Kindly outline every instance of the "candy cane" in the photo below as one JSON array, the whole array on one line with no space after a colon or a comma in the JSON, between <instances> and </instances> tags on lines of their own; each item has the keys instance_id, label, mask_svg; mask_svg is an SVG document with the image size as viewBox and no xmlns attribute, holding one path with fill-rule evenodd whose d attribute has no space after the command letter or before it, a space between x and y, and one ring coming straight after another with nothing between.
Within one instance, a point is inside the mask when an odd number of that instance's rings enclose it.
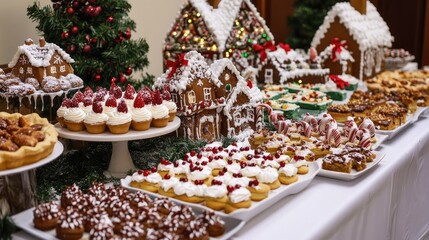
<instances>
[{"instance_id":1,"label":"candy cane","mask_svg":"<svg viewBox=\"0 0 429 240\"><path fill-rule=\"evenodd\" d=\"M349 142L353 142L352 143L355 141L358 130L357 126L352 126L348 131L348 138Z\"/></svg>"},{"instance_id":2,"label":"candy cane","mask_svg":"<svg viewBox=\"0 0 429 240\"><path fill-rule=\"evenodd\" d=\"M304 121L300 121L302 122L297 123L298 128L300 132L300 133L304 133L304 136L309 137L311 136L311 129L310 125L306 122Z\"/></svg>"},{"instance_id":3,"label":"candy cane","mask_svg":"<svg viewBox=\"0 0 429 240\"><path fill-rule=\"evenodd\" d=\"M326 135L326 139L327 143L331 144L331 141L333 138L334 142L334 146L337 147L341 142L341 135L337 128L329 128Z\"/></svg>"},{"instance_id":4,"label":"candy cane","mask_svg":"<svg viewBox=\"0 0 429 240\"><path fill-rule=\"evenodd\" d=\"M369 130L365 129L362 129L361 132L362 133L360 139L359 146L360 146L365 149L369 149L371 145L371 136Z\"/></svg>"},{"instance_id":5,"label":"candy cane","mask_svg":"<svg viewBox=\"0 0 429 240\"><path fill-rule=\"evenodd\" d=\"M337 128L337 124L335 120L333 119L331 115L327 114L324 114L320 122L319 127L319 132L323 135L327 133L330 126L333 128Z\"/></svg>"},{"instance_id":6,"label":"candy cane","mask_svg":"<svg viewBox=\"0 0 429 240\"><path fill-rule=\"evenodd\" d=\"M310 115L307 111L306 115L303 120L306 122L311 125L313 131L318 131L318 120L312 115Z\"/></svg>"},{"instance_id":7,"label":"candy cane","mask_svg":"<svg viewBox=\"0 0 429 240\"><path fill-rule=\"evenodd\" d=\"M375 128L374 124L371 119L365 118L361 124L360 123L359 128L360 130L364 129L367 129L369 131L370 135L371 138L375 136Z\"/></svg>"},{"instance_id":8,"label":"candy cane","mask_svg":"<svg viewBox=\"0 0 429 240\"><path fill-rule=\"evenodd\" d=\"M283 121L279 121L278 124L278 130L277 128L278 133L280 133L285 134L285 135L289 133L291 124L291 121L289 120L285 120Z\"/></svg>"}]
</instances>

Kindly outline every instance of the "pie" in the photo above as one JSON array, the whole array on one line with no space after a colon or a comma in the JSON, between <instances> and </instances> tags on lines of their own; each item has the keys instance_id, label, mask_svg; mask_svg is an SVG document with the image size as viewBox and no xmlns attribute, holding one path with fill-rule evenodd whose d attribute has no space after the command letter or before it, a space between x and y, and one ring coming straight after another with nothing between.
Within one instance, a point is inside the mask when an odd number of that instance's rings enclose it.
<instances>
[{"instance_id":1,"label":"pie","mask_svg":"<svg viewBox=\"0 0 429 240\"><path fill-rule=\"evenodd\" d=\"M46 118L42 118L36 113L25 115L17 113L11 114L3 112L0 112L0 170L10 169L34 163L46 157L51 154L57 141L58 134L52 124L50 124Z\"/></svg>"}]
</instances>

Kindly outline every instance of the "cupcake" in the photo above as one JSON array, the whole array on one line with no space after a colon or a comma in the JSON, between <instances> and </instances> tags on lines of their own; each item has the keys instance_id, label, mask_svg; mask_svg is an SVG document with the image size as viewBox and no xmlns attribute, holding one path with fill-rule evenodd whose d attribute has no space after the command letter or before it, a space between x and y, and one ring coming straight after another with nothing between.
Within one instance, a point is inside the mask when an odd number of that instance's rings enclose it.
<instances>
[{"instance_id":1,"label":"cupcake","mask_svg":"<svg viewBox=\"0 0 429 240\"><path fill-rule=\"evenodd\" d=\"M177 107L176 103L172 101L171 96L169 89L164 89L163 96L163 100L162 104L166 106L168 108L169 112L169 120L170 122L174 120L174 118L176 115L177 111Z\"/></svg>"},{"instance_id":2,"label":"cupcake","mask_svg":"<svg viewBox=\"0 0 429 240\"><path fill-rule=\"evenodd\" d=\"M60 239L81 239L84 233L84 229L82 217L74 208L70 207L68 207L65 211L64 216L58 223L56 227L56 237Z\"/></svg>"},{"instance_id":3,"label":"cupcake","mask_svg":"<svg viewBox=\"0 0 429 240\"><path fill-rule=\"evenodd\" d=\"M286 165L280 168L279 171L279 181L283 184L289 185L299 180L297 174L298 170L294 165L290 164L286 164Z\"/></svg>"},{"instance_id":4,"label":"cupcake","mask_svg":"<svg viewBox=\"0 0 429 240\"><path fill-rule=\"evenodd\" d=\"M85 126L83 122L86 116L85 112L80 108L78 102L74 98L71 103L71 107L69 109L64 115L64 121L68 129L68 130L73 131L77 131L75 132L81 131L85 129Z\"/></svg>"},{"instance_id":5,"label":"cupcake","mask_svg":"<svg viewBox=\"0 0 429 240\"><path fill-rule=\"evenodd\" d=\"M60 124L62 127L66 127L65 121L64 120L64 116L67 111L68 111L71 106L71 100L69 98L65 98L62 103L60 108L57 111L57 119Z\"/></svg>"},{"instance_id":6,"label":"cupcake","mask_svg":"<svg viewBox=\"0 0 429 240\"><path fill-rule=\"evenodd\" d=\"M271 190L276 189L280 187L280 183L278 179L279 175L277 170L275 168L271 167L268 167L261 169L261 171L256 177L258 181L265 184L269 186Z\"/></svg>"},{"instance_id":7,"label":"cupcake","mask_svg":"<svg viewBox=\"0 0 429 240\"><path fill-rule=\"evenodd\" d=\"M109 118L106 123L111 133L116 134L120 134L127 133L129 130L131 123L132 119L131 115L128 111L127 105L126 104L124 100L122 99L120 103L118 104L117 111L110 114Z\"/></svg>"},{"instance_id":8,"label":"cupcake","mask_svg":"<svg viewBox=\"0 0 429 240\"><path fill-rule=\"evenodd\" d=\"M141 92L139 92L136 97L134 101L132 112L132 120L131 125L132 129L133 129L137 131L143 131L149 129L152 121L152 113L146 108L145 107L143 97Z\"/></svg>"},{"instance_id":9,"label":"cupcake","mask_svg":"<svg viewBox=\"0 0 429 240\"><path fill-rule=\"evenodd\" d=\"M163 102L161 94L159 91L154 91L153 105L151 109L152 115L152 126L157 127L165 127L167 124L169 120L169 112L168 108L164 105L161 103Z\"/></svg>"},{"instance_id":10,"label":"cupcake","mask_svg":"<svg viewBox=\"0 0 429 240\"><path fill-rule=\"evenodd\" d=\"M148 110L151 110L152 106L153 97L152 95L152 91L147 87L144 88L140 91L142 94L144 100L145 106Z\"/></svg>"},{"instance_id":11,"label":"cupcake","mask_svg":"<svg viewBox=\"0 0 429 240\"><path fill-rule=\"evenodd\" d=\"M83 111L84 111L86 115L87 114L92 110L93 101L91 97L85 97L83 102L81 106L80 106Z\"/></svg>"},{"instance_id":12,"label":"cupcake","mask_svg":"<svg viewBox=\"0 0 429 240\"><path fill-rule=\"evenodd\" d=\"M53 202L47 202L49 203L44 203L37 206L34 210L34 217L33 221L34 225L36 228L44 231L53 229L55 228L60 217L60 207L57 203Z\"/></svg>"},{"instance_id":13,"label":"cupcake","mask_svg":"<svg viewBox=\"0 0 429 240\"><path fill-rule=\"evenodd\" d=\"M104 132L106 127L106 121L110 118L105 114L103 112L103 108L101 102L94 102L92 106L92 111L89 112L86 117L84 121L84 124L88 133L96 134Z\"/></svg>"}]
</instances>

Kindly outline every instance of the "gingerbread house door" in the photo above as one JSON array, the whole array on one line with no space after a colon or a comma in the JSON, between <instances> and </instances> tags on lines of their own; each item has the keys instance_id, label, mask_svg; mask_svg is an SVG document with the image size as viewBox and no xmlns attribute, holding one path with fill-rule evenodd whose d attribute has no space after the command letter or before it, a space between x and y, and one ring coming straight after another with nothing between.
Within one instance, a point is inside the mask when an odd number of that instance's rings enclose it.
<instances>
[{"instance_id":1,"label":"gingerbread house door","mask_svg":"<svg viewBox=\"0 0 429 240\"><path fill-rule=\"evenodd\" d=\"M216 135L216 130L214 118L215 117L211 116L204 115L204 116L200 118L198 128L198 138L200 139L204 139L208 141L213 140L216 138L217 134Z\"/></svg>"}]
</instances>

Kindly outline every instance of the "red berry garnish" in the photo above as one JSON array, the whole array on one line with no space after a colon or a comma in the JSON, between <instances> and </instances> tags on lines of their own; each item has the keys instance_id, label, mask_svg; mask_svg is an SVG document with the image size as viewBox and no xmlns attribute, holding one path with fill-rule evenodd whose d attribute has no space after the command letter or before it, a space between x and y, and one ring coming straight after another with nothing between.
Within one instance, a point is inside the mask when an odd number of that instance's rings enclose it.
<instances>
[{"instance_id":1,"label":"red berry garnish","mask_svg":"<svg viewBox=\"0 0 429 240\"><path fill-rule=\"evenodd\" d=\"M231 157L235 154L232 152L231 152L227 155L230 157Z\"/></svg>"},{"instance_id":2,"label":"red berry garnish","mask_svg":"<svg viewBox=\"0 0 429 240\"><path fill-rule=\"evenodd\" d=\"M143 171L141 170L136 171L139 173L137 174L141 174L139 175L143 174Z\"/></svg>"},{"instance_id":3,"label":"red berry garnish","mask_svg":"<svg viewBox=\"0 0 429 240\"><path fill-rule=\"evenodd\" d=\"M103 111L103 107L101 102L94 102L92 108L93 112L98 113L102 113Z\"/></svg>"},{"instance_id":4,"label":"red berry garnish","mask_svg":"<svg viewBox=\"0 0 429 240\"><path fill-rule=\"evenodd\" d=\"M146 176L150 175L151 172L149 170L145 170L143 173L144 176Z\"/></svg>"},{"instance_id":5,"label":"red berry garnish","mask_svg":"<svg viewBox=\"0 0 429 240\"><path fill-rule=\"evenodd\" d=\"M189 180L186 178L180 178L180 180L178 181L183 182L187 182Z\"/></svg>"},{"instance_id":6,"label":"red berry garnish","mask_svg":"<svg viewBox=\"0 0 429 240\"><path fill-rule=\"evenodd\" d=\"M114 95L114 92L117 87L117 86L114 81L113 83L112 81L109 92L110 95Z\"/></svg>"},{"instance_id":7,"label":"red berry garnish","mask_svg":"<svg viewBox=\"0 0 429 240\"><path fill-rule=\"evenodd\" d=\"M219 147L218 148L219 151L223 151L223 147L221 146Z\"/></svg>"},{"instance_id":8,"label":"red berry garnish","mask_svg":"<svg viewBox=\"0 0 429 240\"><path fill-rule=\"evenodd\" d=\"M116 98L112 95L110 95L108 99L106 101L105 105L109 107L117 107L117 102Z\"/></svg>"},{"instance_id":9,"label":"red berry garnish","mask_svg":"<svg viewBox=\"0 0 429 240\"><path fill-rule=\"evenodd\" d=\"M215 154L219 153L217 152L219 151L215 148L213 148L212 152Z\"/></svg>"},{"instance_id":10,"label":"red berry garnish","mask_svg":"<svg viewBox=\"0 0 429 240\"><path fill-rule=\"evenodd\" d=\"M249 151L251 149L247 146L243 149L245 149L245 151Z\"/></svg>"},{"instance_id":11,"label":"red berry garnish","mask_svg":"<svg viewBox=\"0 0 429 240\"><path fill-rule=\"evenodd\" d=\"M202 158L202 153L198 153L197 158L200 159Z\"/></svg>"},{"instance_id":12,"label":"red berry garnish","mask_svg":"<svg viewBox=\"0 0 429 240\"><path fill-rule=\"evenodd\" d=\"M222 182L218 180L214 179L213 179L211 183L213 185L222 185Z\"/></svg>"},{"instance_id":13,"label":"red berry garnish","mask_svg":"<svg viewBox=\"0 0 429 240\"><path fill-rule=\"evenodd\" d=\"M241 185L239 184L237 184L233 187L236 189L242 188L241 187Z\"/></svg>"},{"instance_id":14,"label":"red berry garnish","mask_svg":"<svg viewBox=\"0 0 429 240\"><path fill-rule=\"evenodd\" d=\"M84 97L85 97L83 93L79 90L74 94L73 99L77 100L78 103L79 101L79 103L84 101Z\"/></svg>"},{"instance_id":15,"label":"red berry garnish","mask_svg":"<svg viewBox=\"0 0 429 240\"><path fill-rule=\"evenodd\" d=\"M85 97L83 102L85 107L90 106L94 103L93 102L91 98L89 97Z\"/></svg>"},{"instance_id":16,"label":"red berry garnish","mask_svg":"<svg viewBox=\"0 0 429 240\"><path fill-rule=\"evenodd\" d=\"M171 101L171 95L169 91L165 90L164 89L162 96L163 99L167 101Z\"/></svg>"},{"instance_id":17,"label":"red berry garnish","mask_svg":"<svg viewBox=\"0 0 429 240\"><path fill-rule=\"evenodd\" d=\"M295 155L294 158L295 162L296 161L303 159L305 159L301 156Z\"/></svg>"},{"instance_id":18,"label":"red berry garnish","mask_svg":"<svg viewBox=\"0 0 429 240\"><path fill-rule=\"evenodd\" d=\"M117 107L117 111L123 113L128 113L128 108L126 104L124 99L121 99L121 100Z\"/></svg>"},{"instance_id":19,"label":"red berry garnish","mask_svg":"<svg viewBox=\"0 0 429 240\"><path fill-rule=\"evenodd\" d=\"M132 94L135 94L136 92L135 88L131 85L129 83L126 88L126 92L128 92Z\"/></svg>"},{"instance_id":20,"label":"red berry garnish","mask_svg":"<svg viewBox=\"0 0 429 240\"><path fill-rule=\"evenodd\" d=\"M193 182L197 185L201 185L204 184L204 180L196 180Z\"/></svg>"},{"instance_id":21,"label":"red berry garnish","mask_svg":"<svg viewBox=\"0 0 429 240\"><path fill-rule=\"evenodd\" d=\"M152 167L150 168L152 169L150 169L152 173L153 173L157 172L157 168L154 166Z\"/></svg>"},{"instance_id":22,"label":"red berry garnish","mask_svg":"<svg viewBox=\"0 0 429 240\"><path fill-rule=\"evenodd\" d=\"M184 160L188 160L189 156L186 154L183 158Z\"/></svg>"},{"instance_id":23,"label":"red berry garnish","mask_svg":"<svg viewBox=\"0 0 429 240\"><path fill-rule=\"evenodd\" d=\"M115 97L115 98L119 99L122 98L123 92L122 94L122 90L118 87L116 87L113 94Z\"/></svg>"},{"instance_id":24,"label":"red berry garnish","mask_svg":"<svg viewBox=\"0 0 429 240\"><path fill-rule=\"evenodd\" d=\"M214 159L213 156L208 156L209 161L212 161ZM216 157L217 159L217 156Z\"/></svg>"},{"instance_id":25,"label":"red berry garnish","mask_svg":"<svg viewBox=\"0 0 429 240\"><path fill-rule=\"evenodd\" d=\"M274 160L274 157L271 155L269 155L267 159L270 160Z\"/></svg>"},{"instance_id":26,"label":"red berry garnish","mask_svg":"<svg viewBox=\"0 0 429 240\"><path fill-rule=\"evenodd\" d=\"M223 171L220 171L219 174L221 176L225 176L223 175L227 172Z\"/></svg>"},{"instance_id":27,"label":"red berry garnish","mask_svg":"<svg viewBox=\"0 0 429 240\"><path fill-rule=\"evenodd\" d=\"M152 96L150 89L146 88L141 91L143 98L144 102L146 105L151 104L152 104L153 99Z\"/></svg>"},{"instance_id":28,"label":"red berry garnish","mask_svg":"<svg viewBox=\"0 0 429 240\"><path fill-rule=\"evenodd\" d=\"M202 167L203 166L206 166L208 162L206 161L205 161L201 162Z\"/></svg>"},{"instance_id":29,"label":"red berry garnish","mask_svg":"<svg viewBox=\"0 0 429 240\"><path fill-rule=\"evenodd\" d=\"M227 162L230 166L233 162L233 161L229 159Z\"/></svg>"},{"instance_id":30,"label":"red berry garnish","mask_svg":"<svg viewBox=\"0 0 429 240\"><path fill-rule=\"evenodd\" d=\"M71 108L78 108L79 107L79 103L76 99L72 99L70 105Z\"/></svg>"},{"instance_id":31,"label":"red berry garnish","mask_svg":"<svg viewBox=\"0 0 429 240\"><path fill-rule=\"evenodd\" d=\"M153 94L153 104L157 105L161 105L163 101L161 94L157 89Z\"/></svg>"},{"instance_id":32,"label":"red berry garnish","mask_svg":"<svg viewBox=\"0 0 429 240\"><path fill-rule=\"evenodd\" d=\"M196 152L195 151L191 151L190 154L192 157L196 155Z\"/></svg>"},{"instance_id":33,"label":"red berry garnish","mask_svg":"<svg viewBox=\"0 0 429 240\"><path fill-rule=\"evenodd\" d=\"M228 185L227 187L227 191L230 193L234 191L236 189L232 186Z\"/></svg>"},{"instance_id":34,"label":"red berry garnish","mask_svg":"<svg viewBox=\"0 0 429 240\"><path fill-rule=\"evenodd\" d=\"M286 164L286 162L284 161L282 161L279 163L280 167L284 167Z\"/></svg>"},{"instance_id":35,"label":"red berry garnish","mask_svg":"<svg viewBox=\"0 0 429 240\"><path fill-rule=\"evenodd\" d=\"M133 100L134 98L134 93L127 91L126 91L124 95L124 98L128 100Z\"/></svg>"},{"instance_id":36,"label":"red berry garnish","mask_svg":"<svg viewBox=\"0 0 429 240\"><path fill-rule=\"evenodd\" d=\"M253 157L254 156L250 154L246 156L246 158L247 160L251 160Z\"/></svg>"},{"instance_id":37,"label":"red berry garnish","mask_svg":"<svg viewBox=\"0 0 429 240\"><path fill-rule=\"evenodd\" d=\"M280 154L278 152L275 154L275 158L280 158Z\"/></svg>"},{"instance_id":38,"label":"red berry garnish","mask_svg":"<svg viewBox=\"0 0 429 240\"><path fill-rule=\"evenodd\" d=\"M91 87L90 86L86 86L85 90L84 91L85 96L86 94L90 94L94 92L93 91Z\"/></svg>"},{"instance_id":39,"label":"red berry garnish","mask_svg":"<svg viewBox=\"0 0 429 240\"><path fill-rule=\"evenodd\" d=\"M174 164L174 167L178 167L179 166L178 162L174 162L173 166Z\"/></svg>"},{"instance_id":40,"label":"red berry garnish","mask_svg":"<svg viewBox=\"0 0 429 240\"><path fill-rule=\"evenodd\" d=\"M64 107L70 108L71 104L71 100L69 98L65 98L63 101L61 106Z\"/></svg>"},{"instance_id":41,"label":"red berry garnish","mask_svg":"<svg viewBox=\"0 0 429 240\"><path fill-rule=\"evenodd\" d=\"M240 167L242 168L244 168L248 165L244 162L240 162Z\"/></svg>"},{"instance_id":42,"label":"red berry garnish","mask_svg":"<svg viewBox=\"0 0 429 240\"><path fill-rule=\"evenodd\" d=\"M235 142L230 145L237 147L237 143Z\"/></svg>"},{"instance_id":43,"label":"red berry garnish","mask_svg":"<svg viewBox=\"0 0 429 240\"><path fill-rule=\"evenodd\" d=\"M164 177L164 179L168 180L172 177L168 174L166 174Z\"/></svg>"}]
</instances>

